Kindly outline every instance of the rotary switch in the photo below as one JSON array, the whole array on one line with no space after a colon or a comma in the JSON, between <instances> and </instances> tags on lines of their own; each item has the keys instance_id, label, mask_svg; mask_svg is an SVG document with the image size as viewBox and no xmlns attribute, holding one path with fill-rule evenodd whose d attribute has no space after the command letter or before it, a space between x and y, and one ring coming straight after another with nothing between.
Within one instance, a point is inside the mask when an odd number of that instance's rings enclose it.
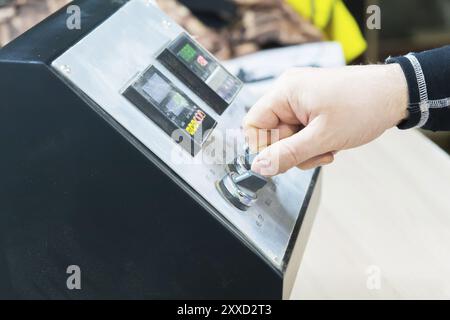
<instances>
[{"instance_id":1,"label":"rotary switch","mask_svg":"<svg viewBox=\"0 0 450 320\"><path fill-rule=\"evenodd\" d=\"M232 173L230 172L235 172L241 174L251 170L251 166L257 154L254 154L250 153L250 148L246 146L244 155L241 155L235 158L234 161L226 166L227 172Z\"/></svg>"},{"instance_id":2,"label":"rotary switch","mask_svg":"<svg viewBox=\"0 0 450 320\"><path fill-rule=\"evenodd\" d=\"M268 179L252 171L251 170L251 164L256 155L250 155L246 150L246 154L238 157L232 163L227 166L227 175L219 181L216 184L218 190L222 196L237 208L243 211L247 210L257 201L257 193L268 183Z\"/></svg>"}]
</instances>

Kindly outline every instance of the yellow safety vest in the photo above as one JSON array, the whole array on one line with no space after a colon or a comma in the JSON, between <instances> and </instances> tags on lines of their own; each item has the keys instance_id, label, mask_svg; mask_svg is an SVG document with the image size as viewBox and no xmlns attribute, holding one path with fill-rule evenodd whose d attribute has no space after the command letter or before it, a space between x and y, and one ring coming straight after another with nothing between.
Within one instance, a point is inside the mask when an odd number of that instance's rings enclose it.
<instances>
[{"instance_id":1,"label":"yellow safety vest","mask_svg":"<svg viewBox=\"0 0 450 320\"><path fill-rule=\"evenodd\" d=\"M361 55L367 48L367 44L358 25L353 17L346 7L342 0L286 0L299 14L313 22L315 26L322 30L328 40L332 40L340 42L343 48L346 61L349 62Z\"/></svg>"}]
</instances>

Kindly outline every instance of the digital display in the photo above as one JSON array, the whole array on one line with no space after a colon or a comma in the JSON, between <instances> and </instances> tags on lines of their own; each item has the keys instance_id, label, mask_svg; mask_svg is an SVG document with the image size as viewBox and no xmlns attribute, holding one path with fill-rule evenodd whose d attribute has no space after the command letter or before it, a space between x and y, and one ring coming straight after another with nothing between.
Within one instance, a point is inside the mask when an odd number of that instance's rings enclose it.
<instances>
[{"instance_id":1,"label":"digital display","mask_svg":"<svg viewBox=\"0 0 450 320\"><path fill-rule=\"evenodd\" d=\"M181 60L193 73L204 81L208 81L207 80L218 66L218 65L211 56L204 51L195 44L191 42L182 42L176 49L177 53L176 54Z\"/></svg>"},{"instance_id":2,"label":"digital display","mask_svg":"<svg viewBox=\"0 0 450 320\"><path fill-rule=\"evenodd\" d=\"M189 44L187 44L179 51L178 55L184 60L189 63L190 63L194 60L197 55L197 51Z\"/></svg>"},{"instance_id":3,"label":"digital display","mask_svg":"<svg viewBox=\"0 0 450 320\"><path fill-rule=\"evenodd\" d=\"M182 96L178 93L174 92L171 97L167 103L167 108L172 114L176 116L180 116L183 111L189 109L190 112L194 109L189 105L189 102Z\"/></svg>"},{"instance_id":4,"label":"digital display","mask_svg":"<svg viewBox=\"0 0 450 320\"><path fill-rule=\"evenodd\" d=\"M159 104L167 97L171 90L171 86L160 76L157 74L153 74L145 83L142 87L142 88L153 100Z\"/></svg>"},{"instance_id":5,"label":"digital display","mask_svg":"<svg viewBox=\"0 0 450 320\"><path fill-rule=\"evenodd\" d=\"M191 68L196 69L198 66L202 69L207 67L211 63L209 62L207 57L206 57L200 52L193 48L191 44L187 43L178 53L179 58L180 57L186 62L190 64ZM203 72L200 69L199 73Z\"/></svg>"},{"instance_id":6,"label":"digital display","mask_svg":"<svg viewBox=\"0 0 450 320\"><path fill-rule=\"evenodd\" d=\"M158 70L154 67L150 67L145 73L129 87L124 91L124 96L159 126L169 135L173 137L174 132L179 131L183 132L181 139L177 139L177 142L194 155L199 151L213 129L217 125L216 121L197 105Z\"/></svg>"},{"instance_id":7,"label":"digital display","mask_svg":"<svg viewBox=\"0 0 450 320\"><path fill-rule=\"evenodd\" d=\"M224 100L228 102L231 102L240 89L240 81L229 74L226 70L221 67L219 67L215 72L213 77L211 77L207 80L207 84Z\"/></svg>"},{"instance_id":8,"label":"digital display","mask_svg":"<svg viewBox=\"0 0 450 320\"><path fill-rule=\"evenodd\" d=\"M193 91L197 95L201 98L220 114L232 103L242 86L242 82L220 65L216 59L186 34L182 34L177 38L157 57L159 61Z\"/></svg>"}]
</instances>

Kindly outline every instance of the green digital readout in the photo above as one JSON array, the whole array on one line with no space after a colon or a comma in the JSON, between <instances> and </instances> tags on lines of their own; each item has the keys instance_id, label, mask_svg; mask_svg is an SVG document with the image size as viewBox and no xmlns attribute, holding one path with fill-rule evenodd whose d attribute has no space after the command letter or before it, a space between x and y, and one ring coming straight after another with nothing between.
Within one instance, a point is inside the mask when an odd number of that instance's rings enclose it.
<instances>
[{"instance_id":1,"label":"green digital readout","mask_svg":"<svg viewBox=\"0 0 450 320\"><path fill-rule=\"evenodd\" d=\"M167 102L167 106L168 110L174 114L175 116L179 117L183 111L188 110L192 113L193 108L194 107L190 106L188 101L180 94L176 92L175 91L172 95L171 99Z\"/></svg>"},{"instance_id":2,"label":"green digital readout","mask_svg":"<svg viewBox=\"0 0 450 320\"><path fill-rule=\"evenodd\" d=\"M187 62L190 63L194 60L197 55L197 51L189 44L187 44L180 50L179 55L180 57Z\"/></svg>"}]
</instances>

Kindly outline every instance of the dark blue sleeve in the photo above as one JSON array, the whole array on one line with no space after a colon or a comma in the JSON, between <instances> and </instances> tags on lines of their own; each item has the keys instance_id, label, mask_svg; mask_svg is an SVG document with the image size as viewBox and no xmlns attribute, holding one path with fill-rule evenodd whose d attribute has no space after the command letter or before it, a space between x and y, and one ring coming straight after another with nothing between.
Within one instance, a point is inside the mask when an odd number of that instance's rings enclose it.
<instances>
[{"instance_id":1,"label":"dark blue sleeve","mask_svg":"<svg viewBox=\"0 0 450 320\"><path fill-rule=\"evenodd\" d=\"M450 45L442 48L426 51L419 53L411 53L405 56L400 57L388 58L387 63L399 63L402 68L407 80L409 92L409 118L399 124L399 129L408 129L414 127L421 127L425 129L436 131L450 131Z\"/></svg>"}]
</instances>

